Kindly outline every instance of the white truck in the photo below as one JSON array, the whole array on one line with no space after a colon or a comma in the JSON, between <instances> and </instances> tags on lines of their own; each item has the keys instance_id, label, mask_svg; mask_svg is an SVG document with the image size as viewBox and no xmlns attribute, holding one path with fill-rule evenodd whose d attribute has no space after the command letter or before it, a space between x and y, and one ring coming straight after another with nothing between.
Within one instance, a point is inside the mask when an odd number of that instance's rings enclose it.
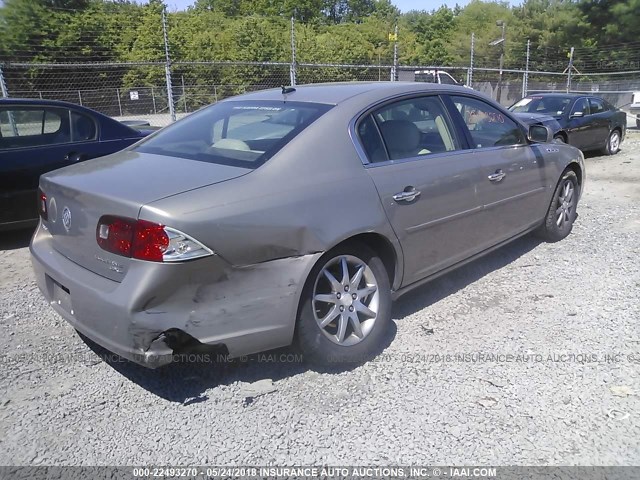
<instances>
[{"instance_id":1,"label":"white truck","mask_svg":"<svg viewBox=\"0 0 640 480\"><path fill-rule=\"evenodd\" d=\"M635 91L633 95L631 104L629 108L630 113L636 120L636 125L640 130L640 91Z\"/></svg>"}]
</instances>

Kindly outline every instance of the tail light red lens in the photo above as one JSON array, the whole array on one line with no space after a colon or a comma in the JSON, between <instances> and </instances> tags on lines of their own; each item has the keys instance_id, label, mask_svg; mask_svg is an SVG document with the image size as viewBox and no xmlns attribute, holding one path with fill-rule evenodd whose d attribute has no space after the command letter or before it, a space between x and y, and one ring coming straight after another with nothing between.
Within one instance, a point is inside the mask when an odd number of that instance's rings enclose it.
<instances>
[{"instance_id":1,"label":"tail light red lens","mask_svg":"<svg viewBox=\"0 0 640 480\"><path fill-rule=\"evenodd\" d=\"M47 196L41 188L38 188L38 210L40 217L44 220L48 220L47 200Z\"/></svg>"},{"instance_id":2,"label":"tail light red lens","mask_svg":"<svg viewBox=\"0 0 640 480\"><path fill-rule=\"evenodd\" d=\"M163 225L146 221L114 216L103 216L97 224L96 235L97 242L102 249L118 255L149 261L162 262L164 253L169 245L169 237L166 232Z\"/></svg>"}]
</instances>

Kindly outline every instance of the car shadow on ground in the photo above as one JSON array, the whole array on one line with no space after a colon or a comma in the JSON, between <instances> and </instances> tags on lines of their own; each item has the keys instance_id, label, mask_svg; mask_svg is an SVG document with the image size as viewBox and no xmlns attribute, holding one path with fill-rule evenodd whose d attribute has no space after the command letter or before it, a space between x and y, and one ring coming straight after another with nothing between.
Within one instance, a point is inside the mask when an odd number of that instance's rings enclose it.
<instances>
[{"instance_id":1,"label":"car shadow on ground","mask_svg":"<svg viewBox=\"0 0 640 480\"><path fill-rule=\"evenodd\" d=\"M32 236L34 232L34 228L30 228L28 229L16 230L14 231L0 232L0 250L13 250L26 247L29 245Z\"/></svg>"},{"instance_id":2,"label":"car shadow on ground","mask_svg":"<svg viewBox=\"0 0 640 480\"><path fill-rule=\"evenodd\" d=\"M355 369L358 365L337 366L333 368L318 369L307 364L295 347L288 347L250 356L245 359L228 360L212 353L203 361L188 361L173 363L155 370L151 370L113 355L87 338L82 338L89 347L117 372L146 390L166 400L187 405L209 400L206 391L221 385L229 385L236 382L252 383L268 379L276 382L281 379L298 375L311 370L320 373L339 373ZM403 296L393 305L392 318L398 322L412 314L426 308L444 298L455 293L488 274L513 262L539 245L540 241L530 236L526 236L460 268L436 279ZM387 348L396 336L397 324L393 322L385 338L382 348ZM248 395L244 402L252 402L252 397ZM201 354L197 356L201 360L206 357Z\"/></svg>"}]
</instances>

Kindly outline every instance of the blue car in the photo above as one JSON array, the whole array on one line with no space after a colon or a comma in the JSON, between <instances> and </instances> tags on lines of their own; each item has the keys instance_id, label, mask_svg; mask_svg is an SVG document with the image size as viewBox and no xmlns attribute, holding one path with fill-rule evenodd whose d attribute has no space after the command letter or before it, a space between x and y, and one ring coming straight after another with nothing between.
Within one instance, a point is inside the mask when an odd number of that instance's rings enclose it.
<instances>
[{"instance_id":1,"label":"blue car","mask_svg":"<svg viewBox=\"0 0 640 480\"><path fill-rule=\"evenodd\" d=\"M151 129L135 129L97 112L74 104L58 101L2 98L0 102L0 230L8 230L26 228L36 225L38 217L37 202L37 192L40 175L71 164L114 153L136 142L150 133Z\"/></svg>"}]
</instances>

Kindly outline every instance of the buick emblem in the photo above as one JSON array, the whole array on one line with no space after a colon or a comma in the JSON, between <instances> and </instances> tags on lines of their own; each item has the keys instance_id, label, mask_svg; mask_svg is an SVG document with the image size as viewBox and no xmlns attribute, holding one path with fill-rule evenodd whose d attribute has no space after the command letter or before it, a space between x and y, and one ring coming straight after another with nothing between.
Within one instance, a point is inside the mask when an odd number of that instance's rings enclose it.
<instances>
[{"instance_id":1,"label":"buick emblem","mask_svg":"<svg viewBox=\"0 0 640 480\"><path fill-rule=\"evenodd\" d=\"M65 206L62 213L62 222L64 227L66 231L70 231L71 221L71 212L69 208Z\"/></svg>"}]
</instances>

